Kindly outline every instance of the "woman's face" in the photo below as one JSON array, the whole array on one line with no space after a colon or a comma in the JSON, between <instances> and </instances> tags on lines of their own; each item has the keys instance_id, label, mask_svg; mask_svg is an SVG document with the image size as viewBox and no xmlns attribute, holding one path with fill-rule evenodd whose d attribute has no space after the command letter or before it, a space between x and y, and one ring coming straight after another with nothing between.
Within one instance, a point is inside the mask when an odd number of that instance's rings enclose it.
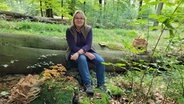
<instances>
[{"instance_id":1,"label":"woman's face","mask_svg":"<svg viewBox=\"0 0 184 104\"><path fill-rule=\"evenodd\" d=\"M83 26L85 22L85 18L84 17L81 13L77 13L74 18L74 22L75 26L79 28Z\"/></svg>"}]
</instances>

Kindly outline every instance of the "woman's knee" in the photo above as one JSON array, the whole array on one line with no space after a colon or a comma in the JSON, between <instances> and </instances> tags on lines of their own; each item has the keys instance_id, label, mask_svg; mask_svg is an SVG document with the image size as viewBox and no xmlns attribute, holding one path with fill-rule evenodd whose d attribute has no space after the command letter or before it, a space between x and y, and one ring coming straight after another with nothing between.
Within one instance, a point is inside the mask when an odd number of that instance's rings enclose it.
<instances>
[{"instance_id":1,"label":"woman's knee","mask_svg":"<svg viewBox=\"0 0 184 104\"><path fill-rule=\"evenodd\" d=\"M86 61L87 60L85 55L81 55L78 57L78 61Z\"/></svg>"},{"instance_id":2,"label":"woman's knee","mask_svg":"<svg viewBox=\"0 0 184 104\"><path fill-rule=\"evenodd\" d=\"M94 56L96 57L96 61L102 63L100 62L104 62L104 58L97 54Z\"/></svg>"},{"instance_id":3,"label":"woman's knee","mask_svg":"<svg viewBox=\"0 0 184 104\"><path fill-rule=\"evenodd\" d=\"M96 60L99 62L104 62L104 59L101 57Z\"/></svg>"}]
</instances>

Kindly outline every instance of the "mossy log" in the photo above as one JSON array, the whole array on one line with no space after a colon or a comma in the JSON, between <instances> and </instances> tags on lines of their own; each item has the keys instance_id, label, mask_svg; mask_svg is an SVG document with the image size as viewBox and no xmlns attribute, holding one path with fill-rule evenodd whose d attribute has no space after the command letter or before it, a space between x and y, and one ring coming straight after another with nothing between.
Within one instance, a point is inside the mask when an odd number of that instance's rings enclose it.
<instances>
[{"instance_id":1,"label":"mossy log","mask_svg":"<svg viewBox=\"0 0 184 104\"><path fill-rule=\"evenodd\" d=\"M65 55L67 47L66 39L65 38L51 37L38 36L34 35L12 34L4 33L0 33L0 73L26 73L35 73L35 72L43 70L43 68L49 66L53 64L61 64L66 65L65 62ZM106 62L117 63L121 62L126 64L126 62L124 62L120 59L131 58L138 59L143 56L137 56L131 53L125 52L118 50L114 50L110 49L107 47L101 47L99 44L95 43L94 46L97 52L103 56ZM106 67L107 71L114 71L114 67L110 65ZM121 68L116 68L117 71L121 71L123 69ZM145 59L149 59L149 57L145 55Z\"/></svg>"},{"instance_id":2,"label":"mossy log","mask_svg":"<svg viewBox=\"0 0 184 104\"><path fill-rule=\"evenodd\" d=\"M61 77L58 81L58 79L52 79L48 80L41 86L42 88L40 92L39 97L35 99L35 100L30 103L33 104L91 104L89 103L94 102L94 104L109 104L109 99L108 94L104 93L106 92L101 91L98 89L94 88L95 93L93 97L93 99L91 99L92 95L91 97L87 96L87 94L79 88L78 82L77 81L73 79L71 80L66 80L65 78L61 79Z\"/></svg>"},{"instance_id":3,"label":"mossy log","mask_svg":"<svg viewBox=\"0 0 184 104\"><path fill-rule=\"evenodd\" d=\"M53 79L46 81L42 86L41 93L40 91L39 97L32 102L30 103L33 104L72 104L72 101L73 95L75 91L75 87L77 87L78 89L77 82L75 81L57 81Z\"/></svg>"},{"instance_id":4,"label":"mossy log","mask_svg":"<svg viewBox=\"0 0 184 104\"><path fill-rule=\"evenodd\" d=\"M29 20L35 22L41 22L48 23L61 24L65 24L69 23L68 20L54 18L40 17L36 16L32 16L19 13L8 11L4 11L0 10L0 18L1 18L5 19L9 21L17 20L21 21L19 20Z\"/></svg>"}]
</instances>

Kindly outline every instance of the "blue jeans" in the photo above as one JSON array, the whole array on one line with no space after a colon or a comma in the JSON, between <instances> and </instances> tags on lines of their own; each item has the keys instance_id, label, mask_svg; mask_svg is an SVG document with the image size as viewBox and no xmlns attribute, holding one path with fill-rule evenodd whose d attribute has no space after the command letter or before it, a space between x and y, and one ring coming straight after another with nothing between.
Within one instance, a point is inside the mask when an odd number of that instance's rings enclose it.
<instances>
[{"instance_id":1,"label":"blue jeans","mask_svg":"<svg viewBox=\"0 0 184 104\"><path fill-rule=\"evenodd\" d=\"M105 66L101 63L105 61L104 60L100 55L96 53L91 53L94 54L96 58L92 60L90 60L84 55L80 55L76 61L75 61L77 64L78 70L81 77L82 81L84 85L87 85L92 83L91 78L91 76L89 70L88 62L92 62L95 66L95 69L97 81L97 86L99 86L104 85L105 81ZM74 64L73 62L72 64Z\"/></svg>"}]
</instances>

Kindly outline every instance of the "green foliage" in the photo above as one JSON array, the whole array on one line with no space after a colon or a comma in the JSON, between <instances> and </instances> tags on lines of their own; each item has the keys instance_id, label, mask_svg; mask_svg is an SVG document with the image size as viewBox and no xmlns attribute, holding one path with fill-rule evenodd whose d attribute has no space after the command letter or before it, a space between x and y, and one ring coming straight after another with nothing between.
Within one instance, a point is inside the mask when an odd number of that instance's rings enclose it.
<instances>
[{"instance_id":1,"label":"green foliage","mask_svg":"<svg viewBox=\"0 0 184 104\"><path fill-rule=\"evenodd\" d=\"M31 32L32 31L38 31L42 34L49 35L53 36L51 35L55 35L56 32L59 36L59 34L57 33L64 32L66 29L67 28L60 25L40 25L43 23L34 23L28 24L28 22L26 21L24 22L20 22L16 25L19 25L15 28L18 30L27 30Z\"/></svg>"},{"instance_id":2,"label":"green foliage","mask_svg":"<svg viewBox=\"0 0 184 104\"><path fill-rule=\"evenodd\" d=\"M59 24L51 24L35 22L25 21L20 21L14 22L2 20L0 20L0 24L1 32L15 33L26 34L41 35L50 36L65 37L66 28L70 26ZM132 43L135 37L142 36L144 36L144 31L131 30L121 29L103 29L93 28L94 41L97 43L104 43L110 47L114 48L115 47L119 50L127 50L136 53L137 51L132 47ZM155 42L158 36L158 32L154 31L149 33L150 34L149 46L148 48L151 49ZM164 37L161 41L162 44L161 44L158 46L162 48L162 52L163 50L164 52L163 47L166 46L167 42L168 39ZM181 35L180 35L183 29L181 28L183 27L177 27L180 28L180 31L176 31L178 32L177 38L172 40L175 40L173 41L178 40L178 42L182 39ZM181 40L180 43L181 45ZM179 44L178 45L179 47Z\"/></svg>"},{"instance_id":3,"label":"green foliage","mask_svg":"<svg viewBox=\"0 0 184 104\"><path fill-rule=\"evenodd\" d=\"M90 104L90 98L88 97L86 97L82 99L82 102L81 99L79 103L82 104Z\"/></svg>"},{"instance_id":4,"label":"green foliage","mask_svg":"<svg viewBox=\"0 0 184 104\"><path fill-rule=\"evenodd\" d=\"M111 84L107 84L107 88L110 92L109 91L110 95L115 96L120 96L124 93L123 89L122 89L119 87L115 85Z\"/></svg>"},{"instance_id":5,"label":"green foliage","mask_svg":"<svg viewBox=\"0 0 184 104\"><path fill-rule=\"evenodd\" d=\"M0 6L0 10L10 10L11 9L5 2L1 0L0 3L1 1Z\"/></svg>"},{"instance_id":6,"label":"green foliage","mask_svg":"<svg viewBox=\"0 0 184 104\"><path fill-rule=\"evenodd\" d=\"M100 97L96 96L94 98L94 102L93 100L94 104L109 104L109 99L110 101L108 94L104 92L100 91L98 91L96 92L100 94Z\"/></svg>"},{"instance_id":7,"label":"green foliage","mask_svg":"<svg viewBox=\"0 0 184 104\"><path fill-rule=\"evenodd\" d=\"M15 33L15 32L20 33L24 33L31 34L40 35L55 36L65 36L65 33L67 26L55 24L51 24L32 22L28 21L14 22L9 22L2 20L0 20L0 24L1 22L0 26L2 30L2 32L11 32L11 31Z\"/></svg>"},{"instance_id":8,"label":"green foliage","mask_svg":"<svg viewBox=\"0 0 184 104\"><path fill-rule=\"evenodd\" d=\"M183 100L184 92L184 69L183 65L179 65L175 63L179 62L177 61L177 57L171 57L169 61L168 59L166 60L165 60L167 64L171 65L170 66L169 71L165 73L163 73L163 77L165 82L167 85L167 89L165 91L165 95L171 97L172 99L176 99L179 104L182 102L183 102L184 98Z\"/></svg>"},{"instance_id":9,"label":"green foliage","mask_svg":"<svg viewBox=\"0 0 184 104\"><path fill-rule=\"evenodd\" d=\"M132 5L130 1L131 0L119 0L105 1L105 5L99 5L98 1L92 0L76 0L78 1L72 0L42 0L42 7L40 4L40 0L25 0L27 1L21 0L14 0L16 1L8 0L2 0L1 9L6 10L8 9L6 8L12 8L12 10L18 12L27 14L32 15L40 15L40 10L41 8L45 14L45 9L52 8L54 15L61 17L62 16L66 17L70 19L71 19L71 16L76 9L82 9L86 14L88 18L88 22L95 27L106 28L134 28L140 25L133 25L132 24L137 17L139 17L139 19L150 20L148 19L161 21L163 20L157 17L157 16L153 17L148 16L156 13L155 7L161 2L161 1L157 0L144 0L143 2L143 6L141 7L141 11L138 12L139 7L139 2L135 2L135 0ZM175 14L173 15L171 14L175 8L176 6L182 2L182 0L173 1L163 0L162 1L164 3L164 8L163 8L161 16L166 18L166 19L171 16L172 16L173 20L176 21L183 21L182 10L183 12L183 5L179 6ZM170 17L169 20L171 20ZM170 14L172 15L167 15Z\"/></svg>"},{"instance_id":10,"label":"green foliage","mask_svg":"<svg viewBox=\"0 0 184 104\"><path fill-rule=\"evenodd\" d=\"M146 20L150 17L148 16L155 13L154 7L151 6L150 8L150 4L146 4L148 5L143 5L141 11L139 13L139 18L143 19L147 19Z\"/></svg>"},{"instance_id":11,"label":"green foliage","mask_svg":"<svg viewBox=\"0 0 184 104\"><path fill-rule=\"evenodd\" d=\"M119 28L123 27L127 28L131 26L128 25L131 20L136 18L137 14L136 8L129 4L128 0L109 1L108 2L107 0L104 6L97 4L99 3L94 1L96 0L86 0L85 6L82 2L76 4L77 9L82 9L86 14L88 18L88 23L94 26L94 27L107 28L113 28L117 27Z\"/></svg>"},{"instance_id":12,"label":"green foliage","mask_svg":"<svg viewBox=\"0 0 184 104\"><path fill-rule=\"evenodd\" d=\"M30 103L33 104L45 104L43 103L50 104L70 104L71 102L71 98L72 100L74 90L73 90L75 86L71 86L75 84L73 83L72 85L72 82L59 82L54 80L50 80L45 83L44 84L42 87L41 93L39 97L32 102ZM64 83L66 84L63 84Z\"/></svg>"},{"instance_id":13,"label":"green foliage","mask_svg":"<svg viewBox=\"0 0 184 104\"><path fill-rule=\"evenodd\" d=\"M109 104L109 99L110 101L108 94L99 90L100 89L95 89L95 93L94 96L89 97L91 96L86 96L86 94L82 95L79 100L79 104L92 104L90 103L99 104Z\"/></svg>"}]
</instances>

